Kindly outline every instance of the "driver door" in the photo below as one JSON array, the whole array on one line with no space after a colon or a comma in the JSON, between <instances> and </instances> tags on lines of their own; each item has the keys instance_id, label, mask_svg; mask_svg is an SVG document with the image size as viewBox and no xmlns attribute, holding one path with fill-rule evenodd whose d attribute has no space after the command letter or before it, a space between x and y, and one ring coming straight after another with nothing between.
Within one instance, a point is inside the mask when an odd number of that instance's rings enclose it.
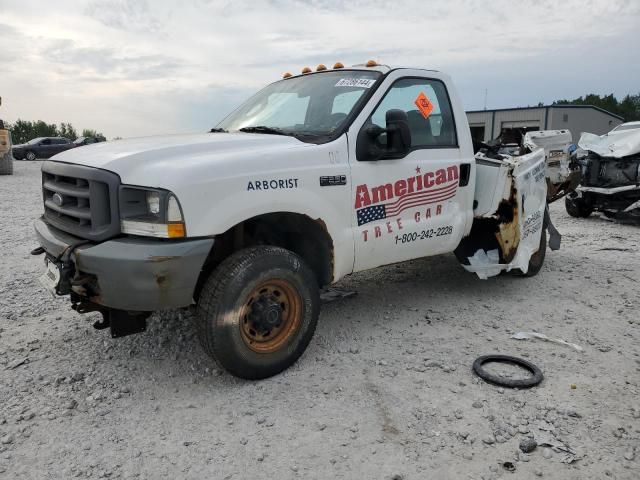
<instances>
[{"instance_id":1,"label":"driver door","mask_svg":"<svg viewBox=\"0 0 640 480\"><path fill-rule=\"evenodd\" d=\"M52 141L49 137L39 142L36 151L38 158L50 158L52 155Z\"/></svg>"},{"instance_id":2,"label":"driver door","mask_svg":"<svg viewBox=\"0 0 640 480\"><path fill-rule=\"evenodd\" d=\"M452 102L444 81L435 76L424 77L424 70L418 76L408 75L409 71L398 70L390 73L349 131L353 210L352 221L355 244L355 259L354 272L410 259L453 251L472 223L473 185L473 151L469 148L462 153L458 141L459 136L454 119ZM385 118L388 111L399 109L406 113L411 134L411 144L406 152L376 159L369 158L356 148L356 139L373 126L386 128ZM379 145L386 145L386 133L372 140Z\"/></svg>"}]
</instances>

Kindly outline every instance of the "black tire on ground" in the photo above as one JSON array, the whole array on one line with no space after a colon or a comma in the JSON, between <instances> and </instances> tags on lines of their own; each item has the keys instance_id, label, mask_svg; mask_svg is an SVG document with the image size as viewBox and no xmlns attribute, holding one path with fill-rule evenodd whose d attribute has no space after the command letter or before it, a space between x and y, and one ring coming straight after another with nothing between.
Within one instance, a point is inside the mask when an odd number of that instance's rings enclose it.
<instances>
[{"instance_id":1,"label":"black tire on ground","mask_svg":"<svg viewBox=\"0 0 640 480\"><path fill-rule=\"evenodd\" d=\"M0 175L13 175L13 158L11 152L9 152L3 155L0 155Z\"/></svg>"},{"instance_id":2,"label":"black tire on ground","mask_svg":"<svg viewBox=\"0 0 640 480\"><path fill-rule=\"evenodd\" d=\"M530 388L540 383L543 379L543 375L540 369L532 363L520 358L504 355L487 355L477 358L474 362L472 368L475 373L481 378L486 381L493 384L510 388ZM506 363L520 366L529 371L533 376L523 379L511 379L489 373L484 368L484 364L491 362Z\"/></svg>"},{"instance_id":3,"label":"black tire on ground","mask_svg":"<svg viewBox=\"0 0 640 480\"><path fill-rule=\"evenodd\" d=\"M314 273L298 255L283 248L270 246L257 246L238 251L225 260L213 271L205 282L197 306L197 324L199 338L204 349L221 366L235 376L247 379L262 379L278 374L296 362L308 346L316 327L320 306L319 290Z\"/></svg>"},{"instance_id":4,"label":"black tire on ground","mask_svg":"<svg viewBox=\"0 0 640 480\"><path fill-rule=\"evenodd\" d=\"M33 161L37 159L37 155L32 151L27 151L25 154L25 159L29 161Z\"/></svg>"},{"instance_id":5,"label":"black tire on ground","mask_svg":"<svg viewBox=\"0 0 640 480\"><path fill-rule=\"evenodd\" d=\"M539 246L539 248L536 253L533 254L529 260L528 269L526 273L519 269L516 269L515 271L517 275L525 277L532 277L538 274L542 267L546 256L547 242L547 228L546 224L543 224Z\"/></svg>"},{"instance_id":6,"label":"black tire on ground","mask_svg":"<svg viewBox=\"0 0 640 480\"><path fill-rule=\"evenodd\" d=\"M584 200L584 198L578 196L574 193L569 193L565 198L565 207L568 214L573 217L578 218L587 218L592 214L593 210L593 206L592 206Z\"/></svg>"}]
</instances>

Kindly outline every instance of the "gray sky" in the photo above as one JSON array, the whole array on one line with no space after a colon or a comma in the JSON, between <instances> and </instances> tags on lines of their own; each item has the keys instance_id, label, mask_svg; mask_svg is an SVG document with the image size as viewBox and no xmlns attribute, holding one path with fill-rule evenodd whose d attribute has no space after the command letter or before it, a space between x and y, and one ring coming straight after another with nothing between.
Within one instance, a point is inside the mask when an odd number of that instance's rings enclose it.
<instances>
[{"instance_id":1,"label":"gray sky","mask_svg":"<svg viewBox=\"0 0 640 480\"><path fill-rule=\"evenodd\" d=\"M515 1L511 0L352 0L346 3L333 0L146 0L39 0L0 0L0 97L0 118L10 121L42 119L50 123L71 122L77 129L94 128L110 137L207 130L255 90L279 78L284 71L298 72L303 66L340 61L348 65L372 59L393 65L416 66L446 71L453 77L467 109L483 109L486 88L489 108L523 106L591 93L613 93L619 96L640 91L640 0Z\"/></svg>"}]
</instances>

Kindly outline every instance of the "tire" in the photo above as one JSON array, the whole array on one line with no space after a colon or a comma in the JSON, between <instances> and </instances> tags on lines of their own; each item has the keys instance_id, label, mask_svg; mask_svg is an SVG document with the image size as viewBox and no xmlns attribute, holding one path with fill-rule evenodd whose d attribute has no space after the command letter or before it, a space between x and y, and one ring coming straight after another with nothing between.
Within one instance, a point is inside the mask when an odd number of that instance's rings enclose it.
<instances>
[{"instance_id":1,"label":"tire","mask_svg":"<svg viewBox=\"0 0 640 480\"><path fill-rule=\"evenodd\" d=\"M531 257L529 261L528 268L526 273L519 269L514 270L518 276L527 277L532 277L538 274L542 267L546 256L547 242L547 228L546 224L543 224L539 246L539 249Z\"/></svg>"},{"instance_id":2,"label":"tire","mask_svg":"<svg viewBox=\"0 0 640 480\"><path fill-rule=\"evenodd\" d=\"M0 175L13 175L13 158L11 152L8 152L0 157Z\"/></svg>"},{"instance_id":3,"label":"tire","mask_svg":"<svg viewBox=\"0 0 640 480\"><path fill-rule=\"evenodd\" d=\"M25 155L25 159L29 161L33 161L37 159L37 155L32 151L27 151Z\"/></svg>"},{"instance_id":4,"label":"tire","mask_svg":"<svg viewBox=\"0 0 640 480\"><path fill-rule=\"evenodd\" d=\"M539 384L544 378L542 372L537 366L532 363L520 358L504 355L486 355L478 358L474 361L472 368L475 373L481 378L489 383L510 388L530 388ZM524 379L510 379L489 373L484 368L484 363L496 362L512 364L520 366L532 373L532 376Z\"/></svg>"},{"instance_id":5,"label":"tire","mask_svg":"<svg viewBox=\"0 0 640 480\"><path fill-rule=\"evenodd\" d=\"M316 328L320 305L319 290L314 273L299 256L283 248L270 246L256 246L236 252L221 263L210 275L205 282L198 302L196 318L199 338L204 349L220 366L235 376L252 380L265 378L278 374L296 362L308 346Z\"/></svg>"},{"instance_id":6,"label":"tire","mask_svg":"<svg viewBox=\"0 0 640 480\"><path fill-rule=\"evenodd\" d=\"M586 218L590 216L593 212L593 207L584 200L584 198L577 196L574 191L565 197L565 206L567 213L571 216L575 218Z\"/></svg>"}]
</instances>

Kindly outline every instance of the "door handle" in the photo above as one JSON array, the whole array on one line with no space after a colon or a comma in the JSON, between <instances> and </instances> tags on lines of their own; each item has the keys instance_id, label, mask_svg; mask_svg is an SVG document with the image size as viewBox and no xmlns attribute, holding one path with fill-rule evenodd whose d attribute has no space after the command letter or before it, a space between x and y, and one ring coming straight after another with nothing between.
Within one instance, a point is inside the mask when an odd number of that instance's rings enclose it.
<instances>
[{"instance_id":1,"label":"door handle","mask_svg":"<svg viewBox=\"0 0 640 480\"><path fill-rule=\"evenodd\" d=\"M460 166L460 171L459 186L463 187L468 185L469 183L470 178L471 164L469 163L462 163Z\"/></svg>"}]
</instances>

